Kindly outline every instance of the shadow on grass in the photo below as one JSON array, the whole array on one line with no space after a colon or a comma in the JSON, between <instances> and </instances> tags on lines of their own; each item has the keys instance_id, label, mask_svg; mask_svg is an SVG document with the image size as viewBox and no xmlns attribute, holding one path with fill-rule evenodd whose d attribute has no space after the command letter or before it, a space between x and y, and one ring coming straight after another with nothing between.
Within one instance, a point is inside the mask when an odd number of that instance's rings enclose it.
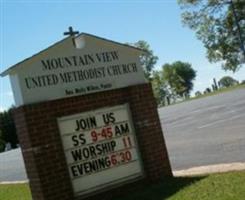
<instances>
[{"instance_id":1,"label":"shadow on grass","mask_svg":"<svg viewBox=\"0 0 245 200\"><path fill-rule=\"evenodd\" d=\"M201 176L199 177L179 177L167 178L163 178L162 181L157 184L147 185L142 186L138 188L132 193L124 197L116 200L163 200L173 195L182 189L195 183L205 178L205 176Z\"/></svg>"}]
</instances>

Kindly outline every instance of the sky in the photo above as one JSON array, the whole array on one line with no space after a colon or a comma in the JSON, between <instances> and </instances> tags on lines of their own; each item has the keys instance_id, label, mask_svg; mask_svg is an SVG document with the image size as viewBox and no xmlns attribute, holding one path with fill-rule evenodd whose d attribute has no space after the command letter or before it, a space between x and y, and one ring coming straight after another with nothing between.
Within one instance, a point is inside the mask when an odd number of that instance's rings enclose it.
<instances>
[{"instance_id":1,"label":"sky","mask_svg":"<svg viewBox=\"0 0 245 200\"><path fill-rule=\"evenodd\" d=\"M64 38L63 32L67 31L69 26L80 32L88 33L123 43L133 43L139 40L144 40L148 42L154 53L159 59L154 70L159 70L164 63L171 63L179 60L190 63L197 73L192 94L197 90L202 91L211 86L214 77L217 80L226 75L231 76L240 81L245 79L245 66L236 73L222 71L220 63L209 63L206 57L206 51L202 43L196 37L194 32L187 27L184 27L181 22L181 10L175 0L86 0L23 0L0 0L0 72L42 50ZM8 77L0 78L0 111L7 109L14 104L13 94Z\"/></svg>"}]
</instances>

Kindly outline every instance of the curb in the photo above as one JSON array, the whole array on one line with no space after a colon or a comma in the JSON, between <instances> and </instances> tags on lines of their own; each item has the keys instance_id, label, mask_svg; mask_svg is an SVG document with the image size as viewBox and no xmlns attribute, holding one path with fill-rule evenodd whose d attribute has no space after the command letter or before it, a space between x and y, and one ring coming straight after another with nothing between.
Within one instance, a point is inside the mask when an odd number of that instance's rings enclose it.
<instances>
[{"instance_id":1,"label":"curb","mask_svg":"<svg viewBox=\"0 0 245 200\"><path fill-rule=\"evenodd\" d=\"M240 171L245 170L245 162L234 162L236 163L221 164L211 165L196 167L191 168L183 170L179 170L173 171L174 176L178 177L185 176L205 175L210 174L216 173L220 173L234 171Z\"/></svg>"},{"instance_id":2,"label":"curb","mask_svg":"<svg viewBox=\"0 0 245 200\"><path fill-rule=\"evenodd\" d=\"M18 184L29 183L29 181L28 180L24 180L22 181L4 181L0 182L0 186L2 184Z\"/></svg>"}]
</instances>

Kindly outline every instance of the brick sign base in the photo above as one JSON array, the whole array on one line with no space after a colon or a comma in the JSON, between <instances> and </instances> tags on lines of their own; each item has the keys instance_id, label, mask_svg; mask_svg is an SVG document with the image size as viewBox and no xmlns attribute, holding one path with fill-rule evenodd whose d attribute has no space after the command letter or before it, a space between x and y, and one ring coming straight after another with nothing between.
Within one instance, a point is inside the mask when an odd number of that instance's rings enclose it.
<instances>
[{"instance_id":1,"label":"brick sign base","mask_svg":"<svg viewBox=\"0 0 245 200\"><path fill-rule=\"evenodd\" d=\"M114 198L118 195L127 194L129 191L142 184L156 182L164 177L172 175L166 147L164 140L158 115L156 102L153 96L150 84L143 84L120 89L80 96L51 101L47 102L21 106L14 110L14 114L15 122L24 160L32 194L33 200L48 200L99 199L108 200ZM97 109L105 107L110 107L126 103L129 105L131 112L144 172L144 176L140 179L131 181L131 183L116 185L109 189L94 192L88 196L74 196L65 157L60 134L57 122L58 118Z\"/></svg>"}]
</instances>

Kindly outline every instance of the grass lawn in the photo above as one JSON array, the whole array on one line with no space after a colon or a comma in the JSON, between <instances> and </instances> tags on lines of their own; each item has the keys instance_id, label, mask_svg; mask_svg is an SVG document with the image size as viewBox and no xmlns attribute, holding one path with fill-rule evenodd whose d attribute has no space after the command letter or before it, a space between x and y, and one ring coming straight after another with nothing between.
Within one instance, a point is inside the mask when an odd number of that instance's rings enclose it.
<instances>
[{"instance_id":1,"label":"grass lawn","mask_svg":"<svg viewBox=\"0 0 245 200\"><path fill-rule=\"evenodd\" d=\"M0 200L31 200L31 195L28 184L0 184Z\"/></svg>"},{"instance_id":2,"label":"grass lawn","mask_svg":"<svg viewBox=\"0 0 245 200\"><path fill-rule=\"evenodd\" d=\"M222 88L216 91L212 91L212 92L200 95L201 96L196 96L185 99L181 101L176 102L166 106L170 106L186 102L198 99L203 98L210 96L221 94L223 93L232 91L238 89L245 89L245 84L239 84L241 85L237 85L226 88ZM160 107L162 107L161 105Z\"/></svg>"},{"instance_id":3,"label":"grass lawn","mask_svg":"<svg viewBox=\"0 0 245 200\"><path fill-rule=\"evenodd\" d=\"M173 178L163 179L161 183L149 186L142 186L129 195L114 200L245 200L245 171L241 172L233 172L218 174L214 174L206 176L186 177L177 177ZM0 200L31 200L29 189L27 184L21 184L17 185L0 185Z\"/></svg>"},{"instance_id":4,"label":"grass lawn","mask_svg":"<svg viewBox=\"0 0 245 200\"><path fill-rule=\"evenodd\" d=\"M193 97L192 97L188 100L191 100L205 97L219 94L226 92L232 91L236 89L245 89L245 84L241 84L233 86L226 88L222 88L216 91L214 91L210 93L203 94L199 96Z\"/></svg>"},{"instance_id":5,"label":"grass lawn","mask_svg":"<svg viewBox=\"0 0 245 200\"><path fill-rule=\"evenodd\" d=\"M218 174L214 174L206 176L186 177L178 177L170 179L164 180L160 183L150 187L142 188L137 191L132 195L119 199L122 200L245 200L245 171L242 172L233 172Z\"/></svg>"}]
</instances>

